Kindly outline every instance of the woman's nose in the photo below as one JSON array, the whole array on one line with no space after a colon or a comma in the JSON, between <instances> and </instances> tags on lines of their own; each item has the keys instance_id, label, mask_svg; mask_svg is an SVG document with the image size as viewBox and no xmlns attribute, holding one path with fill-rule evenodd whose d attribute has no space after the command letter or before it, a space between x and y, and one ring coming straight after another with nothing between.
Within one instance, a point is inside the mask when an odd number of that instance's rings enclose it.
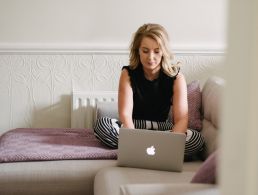
<instances>
[{"instance_id":1,"label":"woman's nose","mask_svg":"<svg viewBox=\"0 0 258 195\"><path fill-rule=\"evenodd\" d=\"M155 56L154 52L150 51L152 52L149 52L148 58L151 59L153 59Z\"/></svg>"}]
</instances>

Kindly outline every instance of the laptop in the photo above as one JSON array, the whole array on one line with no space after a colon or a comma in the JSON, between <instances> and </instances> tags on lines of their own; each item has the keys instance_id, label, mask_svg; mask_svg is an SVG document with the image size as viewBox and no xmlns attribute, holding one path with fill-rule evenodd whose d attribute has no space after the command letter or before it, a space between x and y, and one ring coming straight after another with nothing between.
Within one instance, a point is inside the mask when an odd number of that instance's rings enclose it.
<instances>
[{"instance_id":1,"label":"laptop","mask_svg":"<svg viewBox=\"0 0 258 195\"><path fill-rule=\"evenodd\" d=\"M122 128L119 130L118 151L118 166L132 167L139 168L151 169L169 171L181 172L183 167L184 154L186 135L178 133L173 133L169 131L143 130L145 129L132 129Z\"/></svg>"}]
</instances>

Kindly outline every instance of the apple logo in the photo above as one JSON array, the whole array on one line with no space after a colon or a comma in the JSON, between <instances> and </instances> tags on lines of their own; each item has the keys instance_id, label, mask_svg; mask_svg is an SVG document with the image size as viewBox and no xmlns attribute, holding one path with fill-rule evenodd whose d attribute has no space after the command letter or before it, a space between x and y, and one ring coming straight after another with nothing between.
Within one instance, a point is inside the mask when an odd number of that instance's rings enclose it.
<instances>
[{"instance_id":1,"label":"apple logo","mask_svg":"<svg viewBox=\"0 0 258 195\"><path fill-rule=\"evenodd\" d=\"M149 147L146 149L147 154L152 156L155 155L155 147L153 146Z\"/></svg>"}]
</instances>

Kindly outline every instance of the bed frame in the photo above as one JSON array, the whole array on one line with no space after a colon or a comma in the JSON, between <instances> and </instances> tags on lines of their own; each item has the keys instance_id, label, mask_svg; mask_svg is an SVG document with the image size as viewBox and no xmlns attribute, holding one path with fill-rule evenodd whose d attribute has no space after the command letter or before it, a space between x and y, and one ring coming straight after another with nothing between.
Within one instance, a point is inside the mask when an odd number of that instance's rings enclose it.
<instances>
[{"instance_id":1,"label":"bed frame","mask_svg":"<svg viewBox=\"0 0 258 195\"><path fill-rule=\"evenodd\" d=\"M71 128L93 128L93 126L96 120L96 108L97 102L117 102L117 98L118 94L117 91L73 91L72 96L71 120Z\"/></svg>"}]
</instances>

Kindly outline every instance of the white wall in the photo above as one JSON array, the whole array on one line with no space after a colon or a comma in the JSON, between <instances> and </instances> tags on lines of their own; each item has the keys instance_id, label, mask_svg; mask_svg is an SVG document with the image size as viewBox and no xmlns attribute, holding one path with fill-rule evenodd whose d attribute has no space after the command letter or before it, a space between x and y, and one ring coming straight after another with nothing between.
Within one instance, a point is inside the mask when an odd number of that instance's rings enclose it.
<instances>
[{"instance_id":1,"label":"white wall","mask_svg":"<svg viewBox=\"0 0 258 195\"><path fill-rule=\"evenodd\" d=\"M70 127L70 103L72 90L116 90L121 66L128 64L128 53L127 48L133 32L141 25L148 22L157 22L166 27L172 40L172 46L178 58L184 65L182 69L186 76L188 81L199 79L202 83L211 75L220 73L223 62L223 54L225 46L226 16L227 3L223 0L214 1L210 0L166 0L156 1L150 0L132 1L110 0L105 1L95 0L0 0L0 127L0 131L5 131L11 128L22 127Z\"/></svg>"},{"instance_id":2,"label":"white wall","mask_svg":"<svg viewBox=\"0 0 258 195\"><path fill-rule=\"evenodd\" d=\"M193 1L189 0L162 0L158 1L154 0L132 0L128 1L124 0L21 0L0 0L0 24L1 28L0 33L0 47L4 44L37 44L69 44L64 46L70 47L70 44L75 45L82 45L89 48L96 47L112 47L127 48L132 33L143 23L154 22L160 23L166 27L169 33L174 46L184 49L187 47L191 48L212 49L223 49L225 42L226 5L225 0L197 0Z\"/></svg>"}]
</instances>

